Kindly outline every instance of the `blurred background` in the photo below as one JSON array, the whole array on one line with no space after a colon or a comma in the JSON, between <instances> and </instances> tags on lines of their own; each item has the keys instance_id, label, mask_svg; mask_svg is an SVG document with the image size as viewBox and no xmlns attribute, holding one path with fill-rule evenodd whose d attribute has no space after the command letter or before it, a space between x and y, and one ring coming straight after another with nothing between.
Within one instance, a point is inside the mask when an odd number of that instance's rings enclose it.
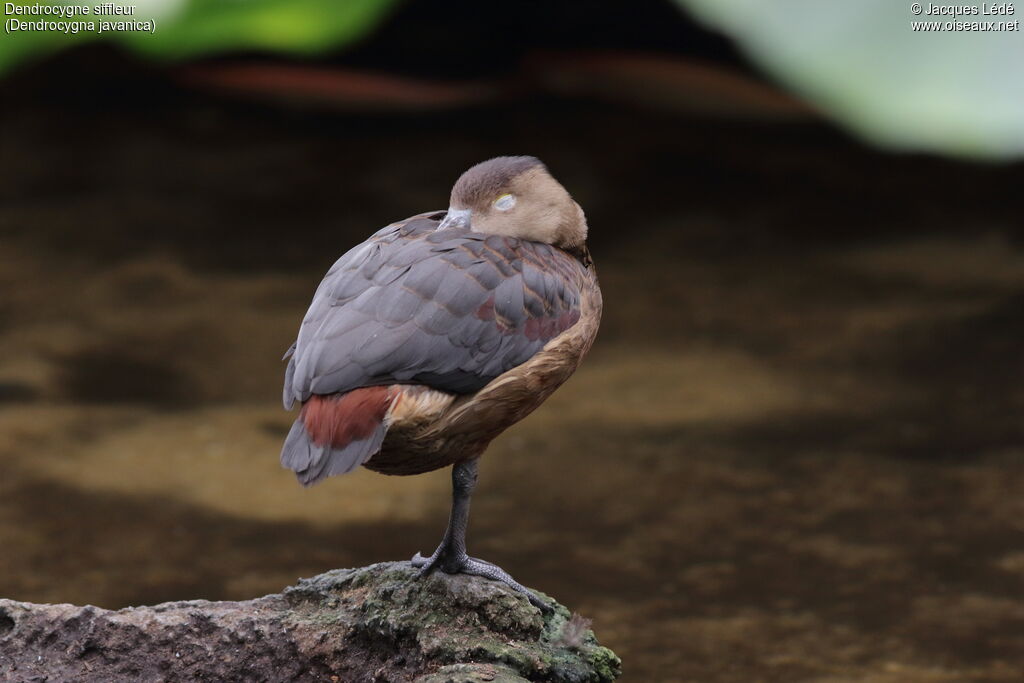
<instances>
[{"instance_id":1,"label":"blurred background","mask_svg":"<svg viewBox=\"0 0 1024 683\"><path fill-rule=\"evenodd\" d=\"M393 478L362 471L304 491L276 460L292 417L280 408L281 359L324 272L339 255L390 221L446 206L449 187L467 166L499 153L540 156L586 210L606 303L602 332L582 369L534 415L496 440L484 459L470 527L470 549L593 620L597 636L624 659L624 681L1019 681L1024 674L1024 254L1020 196L1024 174L1024 42L1019 31L914 31L915 16L906 2L671 0L486 3L432 0L137 0L134 21L156 21L154 32L7 32L0 44L0 595L26 601L90 603L110 608L189 598L240 599L277 591L298 577L432 551L448 518L449 474Z\"/></svg>"}]
</instances>

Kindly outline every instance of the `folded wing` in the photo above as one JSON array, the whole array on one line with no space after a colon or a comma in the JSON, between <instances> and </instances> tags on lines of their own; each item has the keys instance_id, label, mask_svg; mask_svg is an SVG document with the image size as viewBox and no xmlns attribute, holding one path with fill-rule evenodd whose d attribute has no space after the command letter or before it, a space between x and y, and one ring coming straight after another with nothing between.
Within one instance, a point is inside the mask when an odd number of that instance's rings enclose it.
<instances>
[{"instance_id":1,"label":"folded wing","mask_svg":"<svg viewBox=\"0 0 1024 683\"><path fill-rule=\"evenodd\" d=\"M289 409L295 401L306 402L311 396L344 393L362 387L404 383L421 384L452 393L474 392L507 370L525 362L547 343L577 322L580 315L580 290L585 273L577 259L548 245L461 230L436 230L439 214L420 216L384 229L337 260L319 286L290 355L284 389L284 403Z\"/></svg>"}]
</instances>

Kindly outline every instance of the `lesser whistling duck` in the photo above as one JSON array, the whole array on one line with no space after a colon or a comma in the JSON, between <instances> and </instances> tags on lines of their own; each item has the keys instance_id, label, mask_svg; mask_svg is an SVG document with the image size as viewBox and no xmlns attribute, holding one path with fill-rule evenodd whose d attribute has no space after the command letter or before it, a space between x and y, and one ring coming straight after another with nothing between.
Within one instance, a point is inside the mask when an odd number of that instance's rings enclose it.
<instances>
[{"instance_id":1,"label":"lesser whistling duck","mask_svg":"<svg viewBox=\"0 0 1024 683\"><path fill-rule=\"evenodd\" d=\"M448 211L421 214L386 227L339 258L321 282L290 350L284 386L284 407L301 401L302 409L284 443L280 461L306 486L362 466L384 474L412 475L452 465L453 503L448 527L437 550L427 559L417 553L411 562L424 574L434 570L481 575L507 584L546 610L547 605L496 565L467 556L464 546L470 499L477 477L478 459L495 436L530 413L573 373L595 339L602 308L601 292L586 245L587 223L582 209L536 157L521 156L490 159L467 170L453 186Z\"/></svg>"}]
</instances>

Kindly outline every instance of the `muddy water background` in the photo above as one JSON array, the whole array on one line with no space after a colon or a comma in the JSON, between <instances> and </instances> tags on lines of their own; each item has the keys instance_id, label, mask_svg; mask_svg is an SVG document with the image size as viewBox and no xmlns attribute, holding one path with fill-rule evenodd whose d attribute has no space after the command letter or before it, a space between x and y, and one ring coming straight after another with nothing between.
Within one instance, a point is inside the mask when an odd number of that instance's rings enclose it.
<instances>
[{"instance_id":1,"label":"muddy water background","mask_svg":"<svg viewBox=\"0 0 1024 683\"><path fill-rule=\"evenodd\" d=\"M977 167L870 152L821 127L701 122L591 104L533 103L437 117L365 118L274 110L186 95L158 83L130 99L110 90L100 105L72 87L5 102L0 193L0 596L33 601L64 601L113 607L186 598L246 598L326 569L407 557L434 548L448 515L448 472L401 479L360 472L304 492L276 462L291 417L280 408L281 357L323 272L338 255L389 220L444 206L449 185L466 165L493 154L527 152L542 156L587 209L607 307L602 333L586 365L539 412L498 439L485 457L471 524L470 549L591 618L599 637L623 657L627 681L1018 681L1024 673L1024 458L1022 454L1024 254L1020 240L1020 167Z\"/></svg>"}]
</instances>

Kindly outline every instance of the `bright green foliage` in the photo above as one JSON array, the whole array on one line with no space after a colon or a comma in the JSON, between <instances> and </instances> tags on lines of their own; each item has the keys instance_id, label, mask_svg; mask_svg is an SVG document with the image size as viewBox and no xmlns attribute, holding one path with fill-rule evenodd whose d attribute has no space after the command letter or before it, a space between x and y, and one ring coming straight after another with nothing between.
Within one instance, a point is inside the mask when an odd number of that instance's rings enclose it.
<instances>
[{"instance_id":1,"label":"bright green foliage","mask_svg":"<svg viewBox=\"0 0 1024 683\"><path fill-rule=\"evenodd\" d=\"M136 6L133 16L97 16L93 14L65 19L52 16L20 16L16 18L28 21L87 21L114 20L155 21L154 32L130 31L99 34L95 31L83 30L73 34L50 31L16 31L0 36L0 73L7 72L16 62L88 41L109 40L150 57L162 59L178 59L236 50L273 50L296 54L316 54L354 42L376 27L397 0L130 0L117 3ZM17 5L51 4L86 5L93 7L104 4L101 0L60 2L53 0L26 1L18 0Z\"/></svg>"}]
</instances>

